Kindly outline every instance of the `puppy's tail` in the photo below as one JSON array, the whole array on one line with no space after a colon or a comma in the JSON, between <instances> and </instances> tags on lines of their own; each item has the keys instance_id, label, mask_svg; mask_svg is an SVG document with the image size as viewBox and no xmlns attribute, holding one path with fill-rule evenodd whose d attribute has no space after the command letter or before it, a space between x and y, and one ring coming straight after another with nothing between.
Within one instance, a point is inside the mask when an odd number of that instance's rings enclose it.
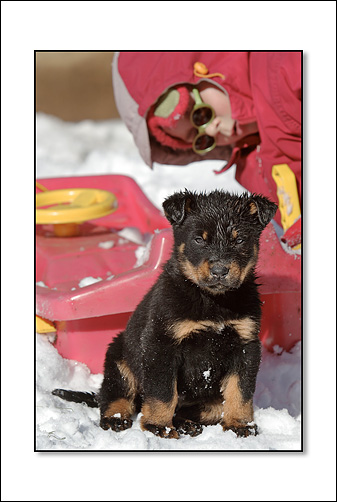
<instances>
[{"instance_id":1,"label":"puppy's tail","mask_svg":"<svg viewBox=\"0 0 337 502\"><path fill-rule=\"evenodd\" d=\"M52 394L61 398L67 401L79 403L84 403L93 408L100 407L97 400L97 396L93 391L92 393L86 392L75 391L60 389L53 389Z\"/></svg>"}]
</instances>

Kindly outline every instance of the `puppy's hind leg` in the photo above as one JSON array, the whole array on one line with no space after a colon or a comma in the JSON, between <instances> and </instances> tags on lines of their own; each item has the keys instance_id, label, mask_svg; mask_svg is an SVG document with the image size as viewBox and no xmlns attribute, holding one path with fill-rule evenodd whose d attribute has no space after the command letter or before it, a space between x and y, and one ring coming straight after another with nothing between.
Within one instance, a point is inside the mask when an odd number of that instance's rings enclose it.
<instances>
[{"instance_id":1,"label":"puppy's hind leg","mask_svg":"<svg viewBox=\"0 0 337 502\"><path fill-rule=\"evenodd\" d=\"M137 395L137 387L136 380L126 361L122 358L122 332L115 341L110 344L106 355L105 364L104 378L98 398L100 406L101 419L100 420L100 426L105 430L111 429L117 432L130 428L132 425L132 416L136 410L135 402Z\"/></svg>"}]
</instances>

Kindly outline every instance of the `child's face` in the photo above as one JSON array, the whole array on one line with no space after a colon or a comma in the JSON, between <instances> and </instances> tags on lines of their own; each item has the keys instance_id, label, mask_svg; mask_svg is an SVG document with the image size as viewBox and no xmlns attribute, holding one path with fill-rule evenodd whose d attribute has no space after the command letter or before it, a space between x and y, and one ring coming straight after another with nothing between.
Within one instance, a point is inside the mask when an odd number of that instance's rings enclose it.
<instances>
[{"instance_id":1,"label":"child's face","mask_svg":"<svg viewBox=\"0 0 337 502\"><path fill-rule=\"evenodd\" d=\"M248 134L257 133L257 128L256 124L238 125L236 121L231 117L231 108L228 96L220 90L213 86L211 87L200 87L200 95L203 102L211 105L214 109L216 116L205 130L206 134L216 138L216 143L220 146L234 143ZM186 113L177 123L175 128L163 127L164 131L168 134L183 140L187 143L192 144L193 140L197 133L197 129L190 123L190 113L195 103L191 95L191 102Z\"/></svg>"}]
</instances>

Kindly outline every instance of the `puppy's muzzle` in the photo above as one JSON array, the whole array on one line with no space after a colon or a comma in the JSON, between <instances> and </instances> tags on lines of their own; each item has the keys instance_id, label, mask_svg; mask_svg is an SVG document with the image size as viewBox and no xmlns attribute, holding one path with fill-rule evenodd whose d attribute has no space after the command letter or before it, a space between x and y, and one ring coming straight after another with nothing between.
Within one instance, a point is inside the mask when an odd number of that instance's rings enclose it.
<instances>
[{"instance_id":1,"label":"puppy's muzzle","mask_svg":"<svg viewBox=\"0 0 337 502\"><path fill-rule=\"evenodd\" d=\"M210 274L213 279L220 281L224 279L225 279L229 272L229 268L220 262L217 262L211 265L210 266Z\"/></svg>"},{"instance_id":2,"label":"puppy's muzzle","mask_svg":"<svg viewBox=\"0 0 337 502\"><path fill-rule=\"evenodd\" d=\"M236 288L240 285L239 273L236 273L232 263L230 263L226 260L209 260L209 275L204 284L206 287L218 292L229 289ZM239 272L239 267L237 271Z\"/></svg>"}]
</instances>

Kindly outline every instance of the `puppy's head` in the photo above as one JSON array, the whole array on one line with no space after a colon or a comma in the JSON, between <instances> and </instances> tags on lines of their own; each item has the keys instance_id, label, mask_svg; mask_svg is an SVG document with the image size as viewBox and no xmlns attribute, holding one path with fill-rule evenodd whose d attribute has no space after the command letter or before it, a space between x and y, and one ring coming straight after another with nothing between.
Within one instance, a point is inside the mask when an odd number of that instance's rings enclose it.
<instances>
[{"instance_id":1,"label":"puppy's head","mask_svg":"<svg viewBox=\"0 0 337 502\"><path fill-rule=\"evenodd\" d=\"M175 244L174 251L178 261L181 272L190 280L201 288L215 294L221 294L229 290L238 288L254 269L258 258L259 240L262 231L276 213L277 205L262 196L245 194L237 196L221 190L217 190L207 194L203 193L199 194L185 190L174 194L166 199L163 204L165 215L173 227Z\"/></svg>"}]
</instances>

